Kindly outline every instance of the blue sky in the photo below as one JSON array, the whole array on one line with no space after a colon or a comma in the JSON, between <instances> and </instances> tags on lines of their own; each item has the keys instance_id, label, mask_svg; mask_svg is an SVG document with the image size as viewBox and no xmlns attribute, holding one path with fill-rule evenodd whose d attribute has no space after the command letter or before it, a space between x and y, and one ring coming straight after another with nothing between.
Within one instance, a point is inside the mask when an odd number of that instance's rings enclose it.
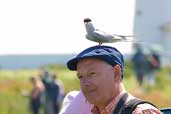
<instances>
[{"instance_id":1,"label":"blue sky","mask_svg":"<svg viewBox=\"0 0 171 114\"><path fill-rule=\"evenodd\" d=\"M85 38L86 31L83 23L83 19L87 17L91 18L93 23L95 27L109 33L116 34L123 34L128 35L133 34L133 26L134 10L135 0L1 0L0 3L0 55L9 54L52 54L77 53L86 48L98 44L90 41ZM116 46L121 52L126 53L131 51L131 43L127 43L122 43L104 44L107 45Z\"/></svg>"}]
</instances>

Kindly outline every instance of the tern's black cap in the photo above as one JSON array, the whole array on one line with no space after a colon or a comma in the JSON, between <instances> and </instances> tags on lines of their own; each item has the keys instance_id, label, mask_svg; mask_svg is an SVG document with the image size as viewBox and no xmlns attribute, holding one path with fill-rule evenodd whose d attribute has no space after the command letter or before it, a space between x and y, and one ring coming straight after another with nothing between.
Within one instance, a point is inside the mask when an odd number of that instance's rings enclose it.
<instances>
[{"instance_id":1,"label":"tern's black cap","mask_svg":"<svg viewBox=\"0 0 171 114\"><path fill-rule=\"evenodd\" d=\"M71 70L77 70L77 64L81 59L93 57L94 58L100 59L104 61L113 66L117 65L116 64L120 65L122 73L123 76L124 61L123 56L120 51L119 52L116 48L108 46L94 46L89 48L88 48L84 50L75 57L73 58L67 62L67 67Z\"/></svg>"},{"instance_id":2,"label":"tern's black cap","mask_svg":"<svg viewBox=\"0 0 171 114\"><path fill-rule=\"evenodd\" d=\"M91 19L90 18L86 18L85 17L84 22L91 22Z\"/></svg>"}]
</instances>

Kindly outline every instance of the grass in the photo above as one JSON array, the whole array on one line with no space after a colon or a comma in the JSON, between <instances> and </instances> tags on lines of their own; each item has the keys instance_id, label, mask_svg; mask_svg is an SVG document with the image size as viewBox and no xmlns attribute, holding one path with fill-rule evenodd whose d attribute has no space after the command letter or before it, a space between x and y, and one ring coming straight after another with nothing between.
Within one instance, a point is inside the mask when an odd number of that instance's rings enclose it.
<instances>
[{"instance_id":1,"label":"grass","mask_svg":"<svg viewBox=\"0 0 171 114\"><path fill-rule=\"evenodd\" d=\"M21 94L23 91L30 92L31 88L31 86L29 80L30 76L39 74L39 70L38 69L34 70L24 69L20 69L22 70L16 70L12 71L8 70L1 70L0 73L0 114L29 114L28 110L28 106L29 98L27 97L22 96ZM134 73L132 70L132 65L128 62L127 62L125 67L124 76L124 84L127 90L135 96L148 100L152 102L158 106L159 108L171 106L171 100L169 96L171 96L171 85L170 87L171 79L171 68L169 67L162 68L157 74L156 79L158 84L154 87L142 86L144 87L139 87L136 81ZM48 65L43 67L58 75L59 79L64 83L66 93L73 90L78 90L80 89L78 80L76 77L76 72L69 71L65 66L52 65Z\"/></svg>"}]
</instances>

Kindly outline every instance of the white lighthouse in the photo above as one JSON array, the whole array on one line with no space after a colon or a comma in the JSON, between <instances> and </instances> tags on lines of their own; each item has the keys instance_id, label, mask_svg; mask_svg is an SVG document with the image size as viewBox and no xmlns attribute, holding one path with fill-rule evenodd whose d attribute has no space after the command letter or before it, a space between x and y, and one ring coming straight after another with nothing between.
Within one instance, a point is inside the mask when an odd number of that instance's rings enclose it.
<instances>
[{"instance_id":1,"label":"white lighthouse","mask_svg":"<svg viewBox=\"0 0 171 114\"><path fill-rule=\"evenodd\" d=\"M171 65L171 12L170 14L171 9L170 4L171 6L171 0L136 0L135 8L134 27L134 33L137 39L138 39L143 42L142 46L144 49L154 44L158 44L162 46L160 47L163 47L162 58L162 62L165 64Z\"/></svg>"}]
</instances>

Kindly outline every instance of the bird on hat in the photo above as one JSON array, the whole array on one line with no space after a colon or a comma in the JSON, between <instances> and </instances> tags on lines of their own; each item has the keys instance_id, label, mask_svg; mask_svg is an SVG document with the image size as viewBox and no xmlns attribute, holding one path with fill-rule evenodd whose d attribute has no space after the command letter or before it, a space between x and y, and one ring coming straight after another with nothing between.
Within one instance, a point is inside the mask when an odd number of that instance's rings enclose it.
<instances>
[{"instance_id":1,"label":"bird on hat","mask_svg":"<svg viewBox=\"0 0 171 114\"><path fill-rule=\"evenodd\" d=\"M126 41L127 40L126 37L132 37L132 36L116 35L117 34L113 35L109 34L98 29L94 29L96 28L94 27L90 18L85 18L84 21L85 27L87 32L86 37L87 39L95 42L98 42L100 46L102 43L110 43L122 41Z\"/></svg>"}]
</instances>

